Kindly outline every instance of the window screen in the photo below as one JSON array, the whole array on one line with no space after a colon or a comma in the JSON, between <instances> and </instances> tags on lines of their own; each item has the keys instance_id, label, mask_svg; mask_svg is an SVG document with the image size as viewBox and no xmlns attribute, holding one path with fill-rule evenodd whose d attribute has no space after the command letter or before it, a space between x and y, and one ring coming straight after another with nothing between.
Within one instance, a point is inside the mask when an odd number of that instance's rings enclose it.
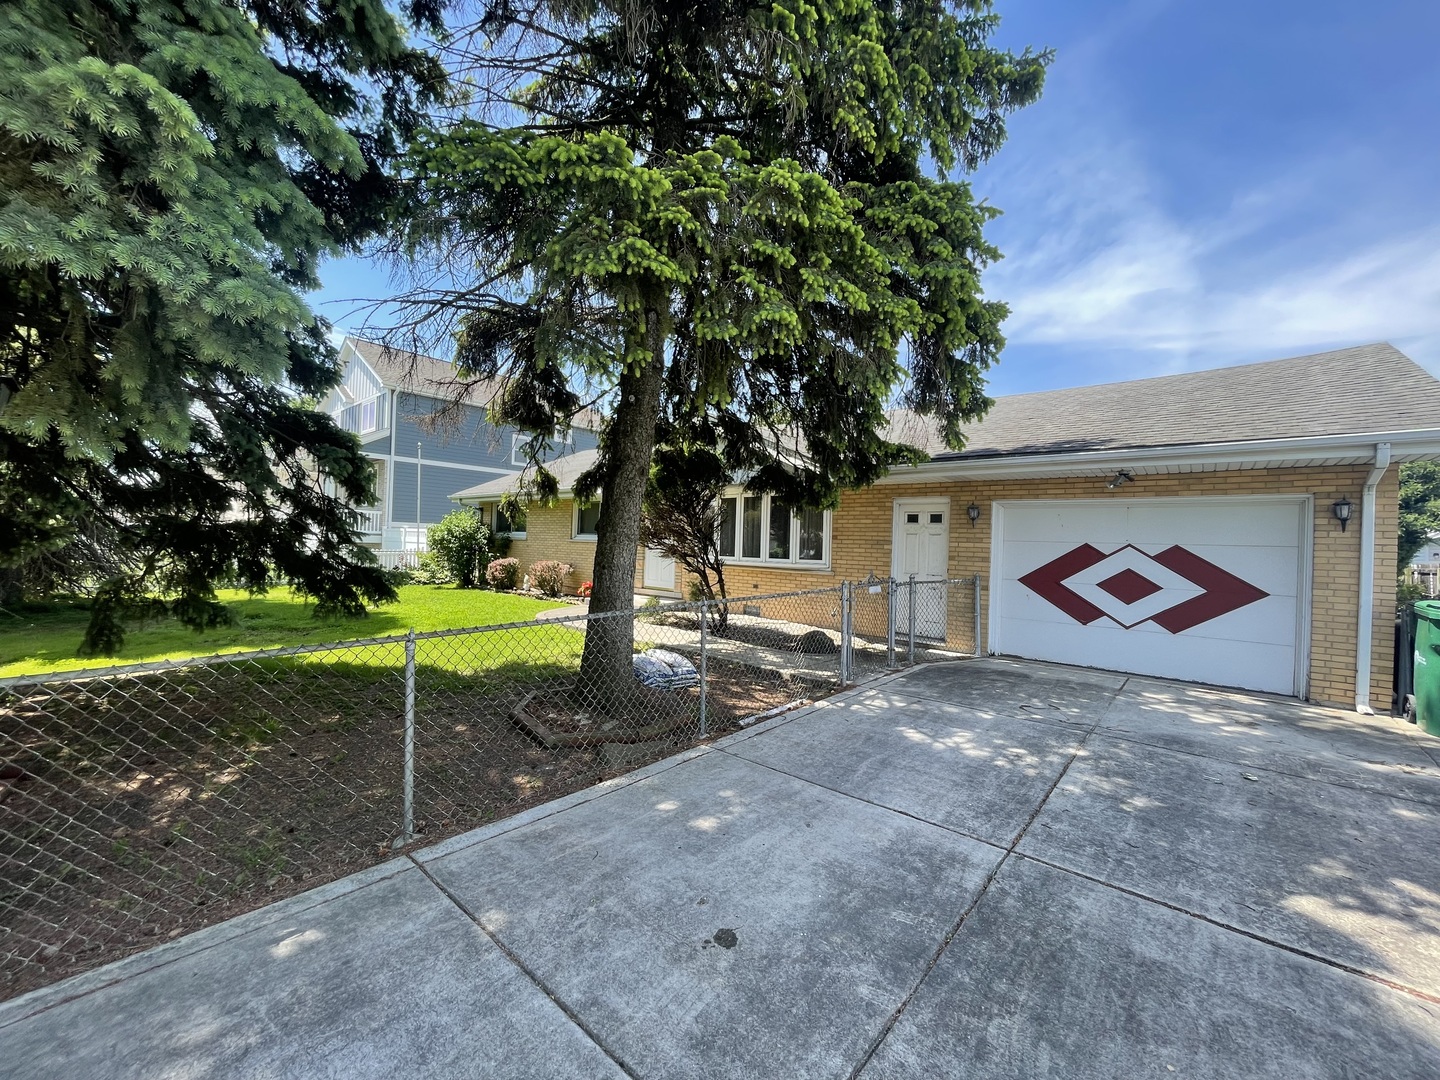
<instances>
[{"instance_id":1,"label":"window screen","mask_svg":"<svg viewBox=\"0 0 1440 1080\"><path fill-rule=\"evenodd\" d=\"M596 536L600 509L598 502L590 505L580 507L577 514L577 520L576 535L581 536Z\"/></svg>"},{"instance_id":2,"label":"window screen","mask_svg":"<svg viewBox=\"0 0 1440 1080\"><path fill-rule=\"evenodd\" d=\"M768 558L776 560L786 560L790 559L791 539L791 512L789 506L772 499L770 510L769 533L769 549Z\"/></svg>"},{"instance_id":3,"label":"window screen","mask_svg":"<svg viewBox=\"0 0 1440 1080\"><path fill-rule=\"evenodd\" d=\"M721 501L718 545L720 557L734 558L736 549L736 532L738 512L737 508L738 498L726 498Z\"/></svg>"},{"instance_id":4,"label":"window screen","mask_svg":"<svg viewBox=\"0 0 1440 1080\"><path fill-rule=\"evenodd\" d=\"M763 496L744 496L743 501L743 508L741 528L741 557L757 559L761 557L762 526L762 516Z\"/></svg>"}]
</instances>

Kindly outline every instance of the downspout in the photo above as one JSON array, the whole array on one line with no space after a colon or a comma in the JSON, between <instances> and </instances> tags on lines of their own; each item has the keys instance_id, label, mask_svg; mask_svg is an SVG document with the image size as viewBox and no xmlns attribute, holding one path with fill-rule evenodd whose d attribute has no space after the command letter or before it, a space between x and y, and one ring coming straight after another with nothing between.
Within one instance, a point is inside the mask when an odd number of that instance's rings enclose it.
<instances>
[{"instance_id":1,"label":"downspout","mask_svg":"<svg viewBox=\"0 0 1440 1080\"><path fill-rule=\"evenodd\" d=\"M1390 462L1391 448L1389 442L1375 445L1374 465L1367 477L1362 495L1361 516L1359 603L1357 638L1355 698L1357 712L1366 715L1375 715L1370 703L1371 652L1373 625L1375 545L1376 528L1375 517L1376 489Z\"/></svg>"}]
</instances>

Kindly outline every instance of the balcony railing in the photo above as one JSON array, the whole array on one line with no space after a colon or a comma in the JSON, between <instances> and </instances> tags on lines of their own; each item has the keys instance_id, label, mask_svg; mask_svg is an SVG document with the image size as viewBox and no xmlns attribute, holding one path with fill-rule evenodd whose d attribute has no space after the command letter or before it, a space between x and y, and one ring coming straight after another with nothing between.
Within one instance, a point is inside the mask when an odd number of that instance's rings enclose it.
<instances>
[{"instance_id":1,"label":"balcony railing","mask_svg":"<svg viewBox=\"0 0 1440 1080\"><path fill-rule=\"evenodd\" d=\"M335 416L341 429L363 436L383 429L387 426L386 405L387 395L383 393L344 408Z\"/></svg>"},{"instance_id":2,"label":"balcony railing","mask_svg":"<svg viewBox=\"0 0 1440 1080\"><path fill-rule=\"evenodd\" d=\"M363 535L377 535L383 532L383 510L379 508L356 508L352 511L356 516L356 529Z\"/></svg>"}]
</instances>

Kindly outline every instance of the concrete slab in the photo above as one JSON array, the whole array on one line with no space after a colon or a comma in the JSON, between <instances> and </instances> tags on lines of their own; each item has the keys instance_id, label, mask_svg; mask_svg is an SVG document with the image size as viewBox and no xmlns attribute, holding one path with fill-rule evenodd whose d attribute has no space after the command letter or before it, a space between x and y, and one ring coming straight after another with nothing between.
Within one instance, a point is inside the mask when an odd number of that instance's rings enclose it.
<instances>
[{"instance_id":1,"label":"concrete slab","mask_svg":"<svg viewBox=\"0 0 1440 1080\"><path fill-rule=\"evenodd\" d=\"M550 819L425 863L433 874L637 1075L657 1077L843 1077L853 1069L998 862L1000 851L913 819L816 787L723 752L714 752Z\"/></svg>"},{"instance_id":2,"label":"concrete slab","mask_svg":"<svg viewBox=\"0 0 1440 1080\"><path fill-rule=\"evenodd\" d=\"M1127 680L1125 675L998 658L991 658L918 666L892 683L892 689L986 714L1090 726L1098 721Z\"/></svg>"},{"instance_id":3,"label":"concrete slab","mask_svg":"<svg viewBox=\"0 0 1440 1080\"><path fill-rule=\"evenodd\" d=\"M1188 1080L1353 1080L1360 1077L1432 1080L1440 1057L1440 1024L1435 1007L1385 987L1073 876L1012 858L1004 867L861 1076L863 1080L912 1080L923 1077L1113 1080L1118 1077L1176 1077Z\"/></svg>"},{"instance_id":4,"label":"concrete slab","mask_svg":"<svg viewBox=\"0 0 1440 1080\"><path fill-rule=\"evenodd\" d=\"M1283 699L1139 678L1130 680L1101 719L1101 731L1159 746L1371 790L1399 794L1440 805L1440 768L1432 757L1427 738L1401 719L1376 716L1371 717Z\"/></svg>"},{"instance_id":5,"label":"concrete slab","mask_svg":"<svg viewBox=\"0 0 1440 1080\"><path fill-rule=\"evenodd\" d=\"M1019 846L1020 851L1284 944L1440 996L1440 862L1433 853L1440 830L1440 809L1426 804L1096 736L1087 741L1088 754L1070 769Z\"/></svg>"},{"instance_id":6,"label":"concrete slab","mask_svg":"<svg viewBox=\"0 0 1440 1080\"><path fill-rule=\"evenodd\" d=\"M1079 747L1084 732L1071 725L1049 721L1027 722L905 696L903 682L880 691L858 695L731 747L732 753L815 783L992 843L1009 847Z\"/></svg>"},{"instance_id":7,"label":"concrete slab","mask_svg":"<svg viewBox=\"0 0 1440 1080\"><path fill-rule=\"evenodd\" d=\"M0 1029L0 1071L16 1080L95 1078L340 1078L450 1076L585 1078L623 1076L622 1071L414 867L293 913L295 918L272 921L114 983L96 993L66 1001Z\"/></svg>"}]
</instances>

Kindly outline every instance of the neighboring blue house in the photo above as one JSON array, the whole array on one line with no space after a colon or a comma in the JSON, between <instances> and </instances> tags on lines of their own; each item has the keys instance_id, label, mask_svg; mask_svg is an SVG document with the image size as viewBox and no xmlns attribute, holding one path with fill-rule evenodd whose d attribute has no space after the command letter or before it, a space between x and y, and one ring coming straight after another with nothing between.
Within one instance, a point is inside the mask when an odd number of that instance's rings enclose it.
<instances>
[{"instance_id":1,"label":"neighboring blue house","mask_svg":"<svg viewBox=\"0 0 1440 1080\"><path fill-rule=\"evenodd\" d=\"M384 551L424 550L426 529L455 509L451 494L514 472L524 464L523 436L511 427L493 427L486 418L486 409L499 387L483 382L467 383L468 402L446 413L445 406L457 384L454 366L442 360L393 349L356 337L346 337L341 345L342 383L320 404L320 410L334 415L342 427L361 436L365 453L376 462L378 503L359 509L363 542ZM597 447L599 438L591 425L574 427L564 446L556 445L555 455Z\"/></svg>"}]
</instances>

